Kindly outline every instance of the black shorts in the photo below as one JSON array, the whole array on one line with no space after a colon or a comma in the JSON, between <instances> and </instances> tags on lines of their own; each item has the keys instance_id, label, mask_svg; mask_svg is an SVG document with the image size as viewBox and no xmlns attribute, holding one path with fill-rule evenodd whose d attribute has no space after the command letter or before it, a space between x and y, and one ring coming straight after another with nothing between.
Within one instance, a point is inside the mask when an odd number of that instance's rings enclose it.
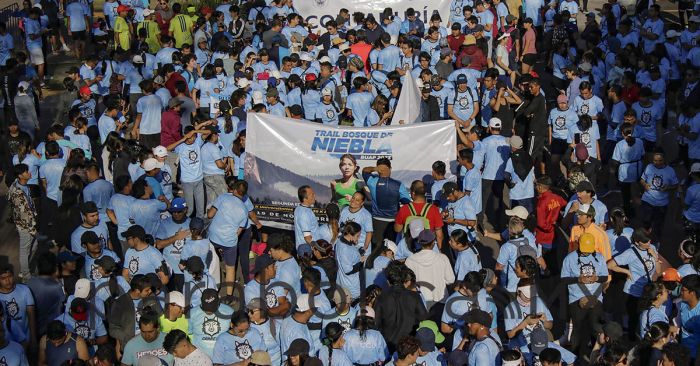
<instances>
[{"instance_id":1,"label":"black shorts","mask_svg":"<svg viewBox=\"0 0 700 366\"><path fill-rule=\"evenodd\" d=\"M542 161L544 145L545 141L544 137L534 136L530 136L525 147L530 154L533 160Z\"/></svg>"},{"instance_id":2,"label":"black shorts","mask_svg":"<svg viewBox=\"0 0 700 366\"><path fill-rule=\"evenodd\" d=\"M523 63L528 65L531 66L535 65L535 64L537 60L537 55L535 54L525 54L522 61Z\"/></svg>"},{"instance_id":3,"label":"black shorts","mask_svg":"<svg viewBox=\"0 0 700 366\"><path fill-rule=\"evenodd\" d=\"M550 148L553 155L563 155L566 151L568 147L568 145L567 140L563 139L552 138L552 143Z\"/></svg>"},{"instance_id":4,"label":"black shorts","mask_svg":"<svg viewBox=\"0 0 700 366\"><path fill-rule=\"evenodd\" d=\"M87 35L86 31L73 31L72 34L71 38L75 41L84 41L87 39Z\"/></svg>"}]
</instances>

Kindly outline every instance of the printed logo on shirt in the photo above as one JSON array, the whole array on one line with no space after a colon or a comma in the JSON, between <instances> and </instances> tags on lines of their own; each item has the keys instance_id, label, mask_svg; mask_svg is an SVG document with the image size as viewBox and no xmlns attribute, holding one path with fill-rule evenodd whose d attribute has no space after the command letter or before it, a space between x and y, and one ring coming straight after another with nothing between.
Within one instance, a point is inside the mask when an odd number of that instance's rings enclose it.
<instances>
[{"instance_id":1,"label":"printed logo on shirt","mask_svg":"<svg viewBox=\"0 0 700 366\"><path fill-rule=\"evenodd\" d=\"M589 109L590 109L588 104L583 104L581 107L581 114L587 114L589 113Z\"/></svg>"},{"instance_id":2,"label":"printed logo on shirt","mask_svg":"<svg viewBox=\"0 0 700 366\"><path fill-rule=\"evenodd\" d=\"M280 305L279 304L279 303L276 295L274 289L270 289L266 292L265 297L265 301L267 305L268 308L274 308Z\"/></svg>"},{"instance_id":3,"label":"printed logo on shirt","mask_svg":"<svg viewBox=\"0 0 700 366\"><path fill-rule=\"evenodd\" d=\"M86 340L90 338L91 329L84 323L82 322L76 322L74 326L74 332Z\"/></svg>"},{"instance_id":4,"label":"printed logo on shirt","mask_svg":"<svg viewBox=\"0 0 700 366\"><path fill-rule=\"evenodd\" d=\"M102 247L105 248L107 245L107 240L104 235L105 234L100 234L99 237L99 241Z\"/></svg>"},{"instance_id":5,"label":"printed logo on shirt","mask_svg":"<svg viewBox=\"0 0 700 366\"><path fill-rule=\"evenodd\" d=\"M155 349L138 352L136 354L136 359L139 359L144 356L149 355L155 356L160 358L161 357L167 356L167 354L168 354L166 350L162 348L158 348L160 349Z\"/></svg>"},{"instance_id":6,"label":"printed logo on shirt","mask_svg":"<svg viewBox=\"0 0 700 366\"><path fill-rule=\"evenodd\" d=\"M171 173L165 172L167 171L162 171L162 173L163 183L166 184L166 185L171 183L172 178L170 174Z\"/></svg>"},{"instance_id":7,"label":"printed logo on shirt","mask_svg":"<svg viewBox=\"0 0 700 366\"><path fill-rule=\"evenodd\" d=\"M198 160L198 155L196 151L192 150L191 152L190 150L188 157L191 163L191 164L195 164Z\"/></svg>"},{"instance_id":8,"label":"printed logo on shirt","mask_svg":"<svg viewBox=\"0 0 700 366\"><path fill-rule=\"evenodd\" d=\"M98 269L100 267L94 263L92 264L91 265L90 274L90 278L93 280L98 280L102 278L102 276Z\"/></svg>"},{"instance_id":9,"label":"printed logo on shirt","mask_svg":"<svg viewBox=\"0 0 700 366\"><path fill-rule=\"evenodd\" d=\"M461 97L458 102L459 106L463 109L465 109L468 107L469 103L469 97L468 99L465 95L464 97Z\"/></svg>"},{"instance_id":10,"label":"printed logo on shirt","mask_svg":"<svg viewBox=\"0 0 700 366\"><path fill-rule=\"evenodd\" d=\"M335 115L335 111L332 109L327 109L326 111L326 115L328 119L334 119Z\"/></svg>"},{"instance_id":11,"label":"printed logo on shirt","mask_svg":"<svg viewBox=\"0 0 700 366\"><path fill-rule=\"evenodd\" d=\"M438 97L436 98L439 106L442 107L443 103L443 99L442 97Z\"/></svg>"},{"instance_id":12,"label":"printed logo on shirt","mask_svg":"<svg viewBox=\"0 0 700 366\"><path fill-rule=\"evenodd\" d=\"M215 336L218 335L221 330L221 325L216 317L210 318L205 317L204 321L202 325L202 331L207 337L203 339L210 340L215 340Z\"/></svg>"},{"instance_id":13,"label":"printed logo on shirt","mask_svg":"<svg viewBox=\"0 0 700 366\"><path fill-rule=\"evenodd\" d=\"M659 175L654 175L651 181L651 183L652 189L657 190L661 190L661 189L663 185L663 178Z\"/></svg>"},{"instance_id":14,"label":"printed logo on shirt","mask_svg":"<svg viewBox=\"0 0 700 366\"><path fill-rule=\"evenodd\" d=\"M649 110L646 110L642 111L640 120L642 125L646 126L650 126L652 118L651 116L651 112Z\"/></svg>"},{"instance_id":15,"label":"printed logo on shirt","mask_svg":"<svg viewBox=\"0 0 700 366\"><path fill-rule=\"evenodd\" d=\"M173 246L175 250L171 251L172 254L180 254L184 246L185 242L184 238L179 240L176 240L173 245Z\"/></svg>"},{"instance_id":16,"label":"printed logo on shirt","mask_svg":"<svg viewBox=\"0 0 700 366\"><path fill-rule=\"evenodd\" d=\"M19 321L20 317L19 315L20 311L19 306L15 298L12 298L10 301L5 303L6 310L8 315L12 318Z\"/></svg>"},{"instance_id":17,"label":"printed logo on shirt","mask_svg":"<svg viewBox=\"0 0 700 366\"><path fill-rule=\"evenodd\" d=\"M596 275L596 271L594 266L590 263L581 263L579 264L580 270L580 275L583 276L588 276L588 277Z\"/></svg>"},{"instance_id":18,"label":"printed logo on shirt","mask_svg":"<svg viewBox=\"0 0 700 366\"><path fill-rule=\"evenodd\" d=\"M554 126L558 129L563 129L563 126L564 128L566 122L564 117L563 116L559 116L555 119L554 124Z\"/></svg>"},{"instance_id":19,"label":"printed logo on shirt","mask_svg":"<svg viewBox=\"0 0 700 366\"><path fill-rule=\"evenodd\" d=\"M589 145L589 144L591 141L591 137L589 132L582 132L580 138L581 136L581 142L585 144L585 145Z\"/></svg>"},{"instance_id":20,"label":"printed logo on shirt","mask_svg":"<svg viewBox=\"0 0 700 366\"><path fill-rule=\"evenodd\" d=\"M652 257L649 257L643 260L645 269L646 272L648 273L654 270L654 261Z\"/></svg>"},{"instance_id":21,"label":"printed logo on shirt","mask_svg":"<svg viewBox=\"0 0 700 366\"><path fill-rule=\"evenodd\" d=\"M4 355L1 359L0 357L0 366L9 366L6 360L6 358Z\"/></svg>"},{"instance_id":22,"label":"printed logo on shirt","mask_svg":"<svg viewBox=\"0 0 700 366\"><path fill-rule=\"evenodd\" d=\"M139 269L139 258L137 257L132 257L129 262L129 263L128 267L130 272L132 275L137 273Z\"/></svg>"},{"instance_id":23,"label":"printed logo on shirt","mask_svg":"<svg viewBox=\"0 0 700 366\"><path fill-rule=\"evenodd\" d=\"M236 356L240 359L245 360L251 357L253 352L252 346L250 345L248 340L246 339L241 343L236 341L235 344L235 350Z\"/></svg>"}]
</instances>

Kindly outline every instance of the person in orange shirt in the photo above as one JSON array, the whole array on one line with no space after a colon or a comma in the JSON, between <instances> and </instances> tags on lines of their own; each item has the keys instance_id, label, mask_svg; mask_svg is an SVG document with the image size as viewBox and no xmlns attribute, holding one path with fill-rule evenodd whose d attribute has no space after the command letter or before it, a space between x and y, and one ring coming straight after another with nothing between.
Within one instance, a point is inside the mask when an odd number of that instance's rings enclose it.
<instances>
[{"instance_id":1,"label":"person in orange shirt","mask_svg":"<svg viewBox=\"0 0 700 366\"><path fill-rule=\"evenodd\" d=\"M595 239L596 252L600 253L605 259L607 262L612 256L612 252L608 237L604 230L594 223L595 209L592 205L586 204L580 204L577 213L576 211L577 224L572 227L570 237L569 248L569 252L572 252L578 249L579 237L586 232L592 234Z\"/></svg>"},{"instance_id":2,"label":"person in orange shirt","mask_svg":"<svg viewBox=\"0 0 700 366\"><path fill-rule=\"evenodd\" d=\"M367 38L365 30L361 29L356 32L356 42L351 47L351 53L359 56L364 63L366 72L369 72L369 65L368 61L369 55L372 49L372 45L366 43Z\"/></svg>"}]
</instances>

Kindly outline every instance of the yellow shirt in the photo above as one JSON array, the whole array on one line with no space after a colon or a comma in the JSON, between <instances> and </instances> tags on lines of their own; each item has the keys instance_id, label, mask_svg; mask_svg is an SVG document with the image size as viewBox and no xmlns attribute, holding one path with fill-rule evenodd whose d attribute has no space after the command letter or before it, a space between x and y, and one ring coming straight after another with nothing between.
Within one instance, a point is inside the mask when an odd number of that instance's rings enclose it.
<instances>
[{"instance_id":1,"label":"yellow shirt","mask_svg":"<svg viewBox=\"0 0 700 366\"><path fill-rule=\"evenodd\" d=\"M577 224L572 227L570 238L569 253L578 249L578 241L580 236L585 233L589 233L592 234L595 240L596 252L600 253L604 257L607 262L612 256L612 251L610 242L606 232L595 223L591 223L587 228Z\"/></svg>"},{"instance_id":2,"label":"yellow shirt","mask_svg":"<svg viewBox=\"0 0 700 366\"><path fill-rule=\"evenodd\" d=\"M191 340L191 335L189 331L189 327L188 320L183 314L173 322L171 321L164 314L160 316L160 328L161 332L166 333L170 332L171 330L178 329L189 335L188 336Z\"/></svg>"},{"instance_id":3,"label":"yellow shirt","mask_svg":"<svg viewBox=\"0 0 700 366\"><path fill-rule=\"evenodd\" d=\"M126 21L123 17L118 16L115 21L114 31L115 35L115 47L120 47L124 50L129 50L130 48L131 34L130 36L129 26Z\"/></svg>"},{"instance_id":4,"label":"yellow shirt","mask_svg":"<svg viewBox=\"0 0 700 366\"><path fill-rule=\"evenodd\" d=\"M141 29L146 29L146 42L149 47L149 52L153 54L157 53L161 48L160 42L158 37L160 33L160 29L158 25L155 21L149 20L145 20L138 24L137 31L137 36Z\"/></svg>"},{"instance_id":5,"label":"yellow shirt","mask_svg":"<svg viewBox=\"0 0 700 366\"><path fill-rule=\"evenodd\" d=\"M172 32L175 42L176 47L179 48L186 43L192 46L193 40L192 31L193 25L193 21L189 16L182 14L178 14L170 20L169 31Z\"/></svg>"}]
</instances>

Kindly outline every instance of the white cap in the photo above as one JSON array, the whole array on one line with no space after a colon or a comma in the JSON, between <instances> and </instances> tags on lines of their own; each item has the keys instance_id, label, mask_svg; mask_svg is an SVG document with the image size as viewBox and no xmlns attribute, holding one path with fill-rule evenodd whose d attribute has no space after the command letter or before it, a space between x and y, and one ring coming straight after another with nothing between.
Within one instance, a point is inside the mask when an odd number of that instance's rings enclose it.
<instances>
[{"instance_id":1,"label":"white cap","mask_svg":"<svg viewBox=\"0 0 700 366\"><path fill-rule=\"evenodd\" d=\"M700 23L700 16L696 15L694 15L690 17L688 21L692 23Z\"/></svg>"},{"instance_id":2,"label":"white cap","mask_svg":"<svg viewBox=\"0 0 700 366\"><path fill-rule=\"evenodd\" d=\"M152 149L152 151L154 156L159 157L164 157L168 156L168 153L167 148L161 145L160 145Z\"/></svg>"},{"instance_id":3,"label":"white cap","mask_svg":"<svg viewBox=\"0 0 700 366\"><path fill-rule=\"evenodd\" d=\"M271 71L270 75L275 78L278 79L282 78L281 77L281 74L279 70L274 70L272 71Z\"/></svg>"},{"instance_id":4,"label":"white cap","mask_svg":"<svg viewBox=\"0 0 700 366\"><path fill-rule=\"evenodd\" d=\"M149 158L145 160L143 164L143 168L146 172L151 171L157 168L161 169L164 165L164 163L158 161L157 159L153 158Z\"/></svg>"},{"instance_id":5,"label":"white cap","mask_svg":"<svg viewBox=\"0 0 700 366\"><path fill-rule=\"evenodd\" d=\"M313 61L313 59L310 54L306 52L302 52L300 56L300 60L305 61Z\"/></svg>"},{"instance_id":6,"label":"white cap","mask_svg":"<svg viewBox=\"0 0 700 366\"><path fill-rule=\"evenodd\" d=\"M505 214L508 216L513 217L517 217L523 220L527 219L529 215L527 210L525 207L521 206L517 206L512 209L508 210L505 210Z\"/></svg>"},{"instance_id":7,"label":"white cap","mask_svg":"<svg viewBox=\"0 0 700 366\"><path fill-rule=\"evenodd\" d=\"M30 87L30 86L29 82L25 81L20 81L17 86L17 87L23 89L23 92L26 93L26 92Z\"/></svg>"},{"instance_id":8,"label":"white cap","mask_svg":"<svg viewBox=\"0 0 700 366\"><path fill-rule=\"evenodd\" d=\"M320 64L321 63L326 62L331 63L331 61L329 57L328 56L324 56L319 59Z\"/></svg>"},{"instance_id":9,"label":"white cap","mask_svg":"<svg viewBox=\"0 0 700 366\"><path fill-rule=\"evenodd\" d=\"M700 172L700 163L698 162L694 163L693 163L690 169L690 173L696 173Z\"/></svg>"},{"instance_id":10,"label":"white cap","mask_svg":"<svg viewBox=\"0 0 700 366\"><path fill-rule=\"evenodd\" d=\"M499 41L505 38L510 37L510 33L504 33L498 37L498 39Z\"/></svg>"},{"instance_id":11,"label":"white cap","mask_svg":"<svg viewBox=\"0 0 700 366\"><path fill-rule=\"evenodd\" d=\"M348 42L345 42L339 45L339 49L341 52L351 48Z\"/></svg>"},{"instance_id":12,"label":"white cap","mask_svg":"<svg viewBox=\"0 0 700 366\"><path fill-rule=\"evenodd\" d=\"M332 90L329 88L323 88L322 93L321 91L322 96L332 96Z\"/></svg>"},{"instance_id":13,"label":"white cap","mask_svg":"<svg viewBox=\"0 0 700 366\"><path fill-rule=\"evenodd\" d=\"M82 278L77 281L75 285L74 294L75 298L81 298L86 299L88 298L90 294L91 286L90 280L86 279L87 278Z\"/></svg>"},{"instance_id":14,"label":"white cap","mask_svg":"<svg viewBox=\"0 0 700 366\"><path fill-rule=\"evenodd\" d=\"M39 3L37 3L33 5L34 8L43 9L41 4Z\"/></svg>"},{"instance_id":15,"label":"white cap","mask_svg":"<svg viewBox=\"0 0 700 366\"><path fill-rule=\"evenodd\" d=\"M141 55L134 55L132 59L132 62L136 64L140 64L144 63L144 61Z\"/></svg>"},{"instance_id":16,"label":"white cap","mask_svg":"<svg viewBox=\"0 0 700 366\"><path fill-rule=\"evenodd\" d=\"M181 292L177 291L172 291L168 293L167 301L168 299L168 304L174 304L180 307L184 308L185 306L185 298L183 294Z\"/></svg>"},{"instance_id":17,"label":"white cap","mask_svg":"<svg viewBox=\"0 0 700 366\"><path fill-rule=\"evenodd\" d=\"M587 62L584 62L580 64L579 67L580 70L585 72L589 72L592 70L592 66L591 64Z\"/></svg>"},{"instance_id":18,"label":"white cap","mask_svg":"<svg viewBox=\"0 0 700 366\"><path fill-rule=\"evenodd\" d=\"M155 10L153 10L146 8L148 9L144 9L142 14L143 14L144 17L149 16L155 13Z\"/></svg>"},{"instance_id":19,"label":"white cap","mask_svg":"<svg viewBox=\"0 0 700 366\"><path fill-rule=\"evenodd\" d=\"M310 310L310 302L309 295L307 294L302 294L297 298L296 307L296 311L299 312L304 312Z\"/></svg>"},{"instance_id":20,"label":"white cap","mask_svg":"<svg viewBox=\"0 0 700 366\"><path fill-rule=\"evenodd\" d=\"M244 88L248 87L251 83L250 82L247 78L242 78L238 80L237 85L240 88Z\"/></svg>"},{"instance_id":21,"label":"white cap","mask_svg":"<svg viewBox=\"0 0 700 366\"><path fill-rule=\"evenodd\" d=\"M499 118L495 117L494 117L489 120L489 124L488 124L490 128L501 128L502 126L502 122Z\"/></svg>"},{"instance_id":22,"label":"white cap","mask_svg":"<svg viewBox=\"0 0 700 366\"><path fill-rule=\"evenodd\" d=\"M666 38L670 38L679 37L681 34L675 30L671 29L666 32Z\"/></svg>"},{"instance_id":23,"label":"white cap","mask_svg":"<svg viewBox=\"0 0 700 366\"><path fill-rule=\"evenodd\" d=\"M264 99L262 91L257 90L255 91L254 91L252 95L253 103L255 104L259 104L263 103Z\"/></svg>"},{"instance_id":24,"label":"white cap","mask_svg":"<svg viewBox=\"0 0 700 366\"><path fill-rule=\"evenodd\" d=\"M384 239L384 245L396 255L398 252L398 248L395 242L392 241L388 239ZM413 220L416 221L422 221L420 220Z\"/></svg>"},{"instance_id":25,"label":"white cap","mask_svg":"<svg viewBox=\"0 0 700 366\"><path fill-rule=\"evenodd\" d=\"M417 238L420 233L424 230L426 229L425 226L424 221L421 219L413 219L409 224L409 231L412 238Z\"/></svg>"}]
</instances>

